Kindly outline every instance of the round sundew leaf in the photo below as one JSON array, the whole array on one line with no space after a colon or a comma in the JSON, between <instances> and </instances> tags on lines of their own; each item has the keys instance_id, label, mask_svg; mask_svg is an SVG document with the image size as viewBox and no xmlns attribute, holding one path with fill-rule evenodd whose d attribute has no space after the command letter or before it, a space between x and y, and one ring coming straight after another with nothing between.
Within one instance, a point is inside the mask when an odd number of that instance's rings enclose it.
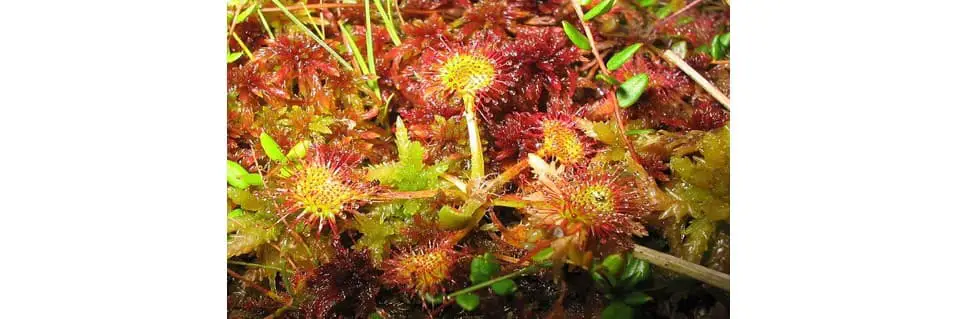
<instances>
[{"instance_id":1,"label":"round sundew leaf","mask_svg":"<svg viewBox=\"0 0 960 319\"><path fill-rule=\"evenodd\" d=\"M287 159L279 145L277 144L273 138L269 136L266 132L261 132L260 137L261 145L269 158L276 162L285 163Z\"/></svg>"},{"instance_id":2,"label":"round sundew leaf","mask_svg":"<svg viewBox=\"0 0 960 319\"><path fill-rule=\"evenodd\" d=\"M563 29L569 39L579 48L585 50L590 50L591 46L590 47L589 41L574 25L566 21L562 21Z\"/></svg>"},{"instance_id":3,"label":"round sundew leaf","mask_svg":"<svg viewBox=\"0 0 960 319\"><path fill-rule=\"evenodd\" d=\"M459 306L465 310L469 311L473 311L478 307L480 302L480 298L478 295L471 293L468 293L459 295L455 298L456 302Z\"/></svg>"},{"instance_id":4,"label":"round sundew leaf","mask_svg":"<svg viewBox=\"0 0 960 319\"><path fill-rule=\"evenodd\" d=\"M620 51L614 54L606 64L606 67L611 71L618 69L626 62L641 48L642 44L641 43L637 43L627 47Z\"/></svg>"},{"instance_id":5,"label":"round sundew leaf","mask_svg":"<svg viewBox=\"0 0 960 319\"><path fill-rule=\"evenodd\" d=\"M621 108L625 108L629 107L635 103L646 89L649 79L648 74L642 73L634 76L621 84L616 93L618 103Z\"/></svg>"},{"instance_id":6,"label":"round sundew leaf","mask_svg":"<svg viewBox=\"0 0 960 319\"><path fill-rule=\"evenodd\" d=\"M588 21L595 17L609 12L612 8L616 0L605 0L600 3L587 12L583 17L584 21Z\"/></svg>"},{"instance_id":7,"label":"round sundew leaf","mask_svg":"<svg viewBox=\"0 0 960 319\"><path fill-rule=\"evenodd\" d=\"M495 294L502 296L512 295L517 289L516 283L511 279L507 279L505 280L499 281L490 286Z\"/></svg>"}]
</instances>

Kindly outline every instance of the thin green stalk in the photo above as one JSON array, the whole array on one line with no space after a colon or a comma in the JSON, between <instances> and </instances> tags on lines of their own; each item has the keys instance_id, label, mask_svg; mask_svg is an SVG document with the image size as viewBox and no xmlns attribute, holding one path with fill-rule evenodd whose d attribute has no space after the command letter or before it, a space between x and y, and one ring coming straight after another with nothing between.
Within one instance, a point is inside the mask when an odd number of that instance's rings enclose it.
<instances>
[{"instance_id":1,"label":"thin green stalk","mask_svg":"<svg viewBox=\"0 0 960 319\"><path fill-rule=\"evenodd\" d=\"M357 63L361 70L361 74L366 75L370 73L370 72L366 64L362 59L360 51L355 42L352 36L352 33L348 25L344 25L342 21L339 21L338 24L341 30L341 33L348 47L355 62Z\"/></svg>"},{"instance_id":2,"label":"thin green stalk","mask_svg":"<svg viewBox=\"0 0 960 319\"><path fill-rule=\"evenodd\" d=\"M326 50L342 65L348 70L353 71L353 67L334 50L327 44L315 34L312 32L301 22L281 3L277 0L271 0L291 21L303 31L316 41Z\"/></svg>"},{"instance_id":3,"label":"thin green stalk","mask_svg":"<svg viewBox=\"0 0 960 319\"><path fill-rule=\"evenodd\" d=\"M468 129L469 143L471 154L471 179L473 183L478 183L482 181L485 175L483 151L480 139L479 128L476 116L475 105L475 97L471 94L463 94L462 98L464 103L464 117L467 123Z\"/></svg>"},{"instance_id":4,"label":"thin green stalk","mask_svg":"<svg viewBox=\"0 0 960 319\"><path fill-rule=\"evenodd\" d=\"M365 20L365 36L367 52L367 56L368 64L371 69L371 74L376 75L375 69L374 58L374 48L372 40L372 28L370 6L370 0L364 0Z\"/></svg>"},{"instance_id":5,"label":"thin green stalk","mask_svg":"<svg viewBox=\"0 0 960 319\"><path fill-rule=\"evenodd\" d=\"M370 0L364 0L365 18L365 33L367 53L367 57L370 74L373 76L374 80L370 80L373 89L379 101L381 99L381 95L379 86L376 80L377 77L374 54L374 49L372 37L372 27L370 7ZM378 115L378 120L381 124L386 123L386 117L388 110L388 106L385 102L382 109Z\"/></svg>"},{"instance_id":6,"label":"thin green stalk","mask_svg":"<svg viewBox=\"0 0 960 319\"><path fill-rule=\"evenodd\" d=\"M261 8L257 7L257 13L262 24L264 28L267 32L271 40L275 39L274 35L270 27L268 22L262 12Z\"/></svg>"},{"instance_id":7,"label":"thin green stalk","mask_svg":"<svg viewBox=\"0 0 960 319\"><path fill-rule=\"evenodd\" d=\"M314 21L310 10L306 6L304 2L299 3L306 13L309 21L313 27L315 31L319 34L321 38L325 40L325 33L320 30Z\"/></svg>"},{"instance_id":8,"label":"thin green stalk","mask_svg":"<svg viewBox=\"0 0 960 319\"><path fill-rule=\"evenodd\" d=\"M290 274L293 274L293 272L288 270L276 267L258 264L236 261L227 261L228 264L233 264L251 267L254 267L268 269L282 272Z\"/></svg>"},{"instance_id":9,"label":"thin green stalk","mask_svg":"<svg viewBox=\"0 0 960 319\"><path fill-rule=\"evenodd\" d=\"M379 13L383 19L388 32L394 45L395 46L399 46L401 42L392 17L390 13L390 9L391 0L387 0L387 6L385 9L382 3L383 0L373 0L377 8Z\"/></svg>"},{"instance_id":10,"label":"thin green stalk","mask_svg":"<svg viewBox=\"0 0 960 319\"><path fill-rule=\"evenodd\" d=\"M522 200L502 199L494 199L491 203L495 206L505 207L518 208L522 208L526 206L527 202Z\"/></svg>"},{"instance_id":11,"label":"thin green stalk","mask_svg":"<svg viewBox=\"0 0 960 319\"><path fill-rule=\"evenodd\" d=\"M244 53L251 61L255 59L254 58L253 55L245 44L239 37L236 33L231 33L232 36L237 42L241 47Z\"/></svg>"},{"instance_id":12,"label":"thin green stalk","mask_svg":"<svg viewBox=\"0 0 960 319\"><path fill-rule=\"evenodd\" d=\"M451 299L459 295L473 292L490 286L500 281L514 278L524 274L528 271L536 267L537 266L529 266L513 272L509 274L505 275L485 281L452 293L445 296L446 299Z\"/></svg>"}]
</instances>

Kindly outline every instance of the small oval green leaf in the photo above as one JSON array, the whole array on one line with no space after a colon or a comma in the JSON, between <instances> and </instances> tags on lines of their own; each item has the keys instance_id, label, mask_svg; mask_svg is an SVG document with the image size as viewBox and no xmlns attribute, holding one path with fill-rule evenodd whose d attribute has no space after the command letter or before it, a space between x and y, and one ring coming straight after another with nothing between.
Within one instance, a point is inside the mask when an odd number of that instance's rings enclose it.
<instances>
[{"instance_id":1,"label":"small oval green leaf","mask_svg":"<svg viewBox=\"0 0 960 319\"><path fill-rule=\"evenodd\" d=\"M258 6L259 5L254 3L243 11L237 16L237 20L238 22L242 22L246 20L252 12L254 12Z\"/></svg>"},{"instance_id":2,"label":"small oval green leaf","mask_svg":"<svg viewBox=\"0 0 960 319\"><path fill-rule=\"evenodd\" d=\"M609 276L616 276L620 274L623 268L624 264L624 260L621 254L615 254L604 258L601 264L604 269Z\"/></svg>"},{"instance_id":3,"label":"small oval green leaf","mask_svg":"<svg viewBox=\"0 0 960 319\"><path fill-rule=\"evenodd\" d=\"M258 174L247 174L241 177L242 181L248 184L248 185L257 186L262 186L263 184L262 176Z\"/></svg>"},{"instance_id":4,"label":"small oval green leaf","mask_svg":"<svg viewBox=\"0 0 960 319\"><path fill-rule=\"evenodd\" d=\"M727 47L729 47L730 43L730 34L729 32L720 36L719 39L721 44Z\"/></svg>"},{"instance_id":5,"label":"small oval green leaf","mask_svg":"<svg viewBox=\"0 0 960 319\"><path fill-rule=\"evenodd\" d=\"M584 21L588 21L597 16L608 12L611 10L616 0L605 0L595 6L584 15Z\"/></svg>"},{"instance_id":6,"label":"small oval green leaf","mask_svg":"<svg viewBox=\"0 0 960 319\"><path fill-rule=\"evenodd\" d=\"M632 129L634 130L629 130L624 133L629 136L636 135L646 135L654 132L654 130L652 129Z\"/></svg>"},{"instance_id":7,"label":"small oval green leaf","mask_svg":"<svg viewBox=\"0 0 960 319\"><path fill-rule=\"evenodd\" d=\"M241 189L246 189L250 185L243 181L243 176L250 174L239 164L235 162L228 160L227 163L227 181L230 186Z\"/></svg>"},{"instance_id":8,"label":"small oval green leaf","mask_svg":"<svg viewBox=\"0 0 960 319\"><path fill-rule=\"evenodd\" d=\"M619 68L626 62L640 49L642 45L641 43L637 43L629 46L618 52L614 54L606 64L607 68L611 71L613 71Z\"/></svg>"},{"instance_id":9,"label":"small oval green leaf","mask_svg":"<svg viewBox=\"0 0 960 319\"><path fill-rule=\"evenodd\" d=\"M652 300L652 297L642 292L638 291L634 291L624 297L623 302L628 305L633 306L638 306L646 303Z\"/></svg>"},{"instance_id":10,"label":"small oval green leaf","mask_svg":"<svg viewBox=\"0 0 960 319\"><path fill-rule=\"evenodd\" d=\"M688 50L686 41L678 41L671 46L670 50L672 51L682 58L686 58Z\"/></svg>"},{"instance_id":11,"label":"small oval green leaf","mask_svg":"<svg viewBox=\"0 0 960 319\"><path fill-rule=\"evenodd\" d=\"M475 294L471 293L467 293L456 296L455 300L458 305L465 310L469 311L473 311L479 306L480 300L479 296Z\"/></svg>"},{"instance_id":12,"label":"small oval green leaf","mask_svg":"<svg viewBox=\"0 0 960 319\"><path fill-rule=\"evenodd\" d=\"M539 263L542 263L549 260L552 256L554 252L554 250L552 247L548 247L540 251L532 257L532 260Z\"/></svg>"},{"instance_id":13,"label":"small oval green leaf","mask_svg":"<svg viewBox=\"0 0 960 319\"><path fill-rule=\"evenodd\" d=\"M276 162L285 163L287 159L279 145L277 144L273 138L269 136L265 131L260 134L261 145L268 157L272 160Z\"/></svg>"},{"instance_id":14,"label":"small oval green leaf","mask_svg":"<svg viewBox=\"0 0 960 319\"><path fill-rule=\"evenodd\" d=\"M476 284L490 280L499 270L499 265L493 255L489 253L486 253L482 255L474 257L471 262L470 273L469 279L474 284Z\"/></svg>"},{"instance_id":15,"label":"small oval green leaf","mask_svg":"<svg viewBox=\"0 0 960 319\"><path fill-rule=\"evenodd\" d=\"M563 30L574 45L581 49L586 50L590 50L590 45L588 39L572 24L566 21L562 21Z\"/></svg>"},{"instance_id":16,"label":"small oval green leaf","mask_svg":"<svg viewBox=\"0 0 960 319\"><path fill-rule=\"evenodd\" d=\"M499 281L490 286L495 294L502 296L512 295L517 289L516 283L511 279L507 279L505 280Z\"/></svg>"},{"instance_id":17,"label":"small oval green leaf","mask_svg":"<svg viewBox=\"0 0 960 319\"><path fill-rule=\"evenodd\" d=\"M637 4L642 7L647 7L652 6L658 3L658 0L636 0Z\"/></svg>"},{"instance_id":18,"label":"small oval green leaf","mask_svg":"<svg viewBox=\"0 0 960 319\"><path fill-rule=\"evenodd\" d=\"M310 145L309 141L304 140L297 144L287 153L286 157L289 159L297 159L305 157Z\"/></svg>"},{"instance_id":19,"label":"small oval green leaf","mask_svg":"<svg viewBox=\"0 0 960 319\"><path fill-rule=\"evenodd\" d=\"M595 79L600 80L610 85L618 86L620 83L618 80L612 77L602 73L598 73L595 77Z\"/></svg>"},{"instance_id":20,"label":"small oval green leaf","mask_svg":"<svg viewBox=\"0 0 960 319\"><path fill-rule=\"evenodd\" d=\"M239 59L243 54L243 53L241 50L240 52L236 52L230 53L227 54L227 64L232 63Z\"/></svg>"},{"instance_id":21,"label":"small oval green leaf","mask_svg":"<svg viewBox=\"0 0 960 319\"><path fill-rule=\"evenodd\" d=\"M438 213L440 227L447 230L456 230L461 229L467 226L468 222L472 220L472 215L464 214L453 208L449 206L443 206Z\"/></svg>"},{"instance_id":22,"label":"small oval green leaf","mask_svg":"<svg viewBox=\"0 0 960 319\"><path fill-rule=\"evenodd\" d=\"M619 105L622 108L627 108L634 104L640 97L646 88L650 77L646 73L642 73L634 76L621 84L616 93Z\"/></svg>"},{"instance_id":23,"label":"small oval green leaf","mask_svg":"<svg viewBox=\"0 0 960 319\"><path fill-rule=\"evenodd\" d=\"M244 175L249 174L247 170L244 167L237 163L233 161L227 160L227 176L240 177Z\"/></svg>"},{"instance_id":24,"label":"small oval green leaf","mask_svg":"<svg viewBox=\"0 0 960 319\"><path fill-rule=\"evenodd\" d=\"M628 319L633 318L633 309L626 304L620 301L611 302L602 312L601 315L601 319Z\"/></svg>"}]
</instances>

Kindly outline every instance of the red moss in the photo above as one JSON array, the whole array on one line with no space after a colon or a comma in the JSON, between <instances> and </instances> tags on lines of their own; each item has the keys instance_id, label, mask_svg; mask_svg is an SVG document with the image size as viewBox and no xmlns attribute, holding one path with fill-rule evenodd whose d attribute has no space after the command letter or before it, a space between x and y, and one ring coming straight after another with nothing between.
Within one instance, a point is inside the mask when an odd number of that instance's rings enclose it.
<instances>
[{"instance_id":1,"label":"red moss","mask_svg":"<svg viewBox=\"0 0 960 319\"><path fill-rule=\"evenodd\" d=\"M278 35L275 40L268 40L268 45L254 53L258 69L269 74L266 79L267 84L273 88L283 90L289 96L299 97L298 101L307 104L316 103L323 93L321 90L325 80L345 76L339 69L337 63L319 43L301 33ZM297 87L296 93L293 88L296 83Z\"/></svg>"},{"instance_id":2,"label":"red moss","mask_svg":"<svg viewBox=\"0 0 960 319\"><path fill-rule=\"evenodd\" d=\"M524 103L536 106L540 104L544 90L549 93L548 108L554 111L572 111L572 97L577 84L578 75L574 64L579 61L580 55L578 49L570 44L561 28L554 27L548 28L535 28L529 27L520 29L516 41L517 53L521 60L521 70L520 91Z\"/></svg>"},{"instance_id":3,"label":"red moss","mask_svg":"<svg viewBox=\"0 0 960 319\"><path fill-rule=\"evenodd\" d=\"M614 77L621 82L641 73L645 73L649 75L649 80L646 91L640 99L663 105L672 104L686 96L692 94L694 90L694 83L679 69L667 62L660 59L653 59L641 54L640 53L613 73Z\"/></svg>"},{"instance_id":4,"label":"red moss","mask_svg":"<svg viewBox=\"0 0 960 319\"><path fill-rule=\"evenodd\" d=\"M712 37L722 30L723 25L725 21L729 21L728 17L723 16L726 13L700 13L693 9L682 15L673 18L657 27L657 33L670 36L679 37L688 42L689 46L694 48L705 44L709 45Z\"/></svg>"},{"instance_id":5,"label":"red moss","mask_svg":"<svg viewBox=\"0 0 960 319\"><path fill-rule=\"evenodd\" d=\"M334 307L339 304L352 306L344 311L351 314L368 314L375 308L375 299L380 289L378 280L382 272L373 267L369 256L366 252L349 249L338 249L336 255L327 263L313 269L297 273L293 280L294 290L307 299L300 303L299 309L305 313L308 318L328 318L333 316Z\"/></svg>"},{"instance_id":6,"label":"red moss","mask_svg":"<svg viewBox=\"0 0 960 319\"><path fill-rule=\"evenodd\" d=\"M669 166L660 155L650 153L640 152L638 154L641 165L648 174L656 180L665 182L671 180L668 173L669 169Z\"/></svg>"},{"instance_id":7,"label":"red moss","mask_svg":"<svg viewBox=\"0 0 960 319\"><path fill-rule=\"evenodd\" d=\"M284 90L274 86L268 85L267 80L265 75L257 70L257 65L252 63L248 63L238 67L236 66L228 68L227 78L228 80L228 93L235 95L240 104L247 107L259 107L261 104L261 98L271 105L278 105L290 98L289 94Z\"/></svg>"},{"instance_id":8,"label":"red moss","mask_svg":"<svg viewBox=\"0 0 960 319\"><path fill-rule=\"evenodd\" d=\"M469 36L480 30L488 30L502 37L507 37L507 28L510 23L507 3L504 1L488 0L477 3L465 11L461 19L463 22L460 30L463 35Z\"/></svg>"},{"instance_id":9,"label":"red moss","mask_svg":"<svg viewBox=\"0 0 960 319\"><path fill-rule=\"evenodd\" d=\"M717 102L711 96L704 94L696 94L693 99L693 104L694 108L689 127L692 129L708 131L725 125L729 120L729 113Z\"/></svg>"},{"instance_id":10,"label":"red moss","mask_svg":"<svg viewBox=\"0 0 960 319\"><path fill-rule=\"evenodd\" d=\"M252 53L253 52L266 45L269 39L268 35L264 29L257 16L254 14L248 17L246 21L238 22L234 27L234 31ZM242 48L231 35L228 38L228 42L231 52L241 52ZM242 63L248 60L245 54L241 59L237 60Z\"/></svg>"}]
</instances>

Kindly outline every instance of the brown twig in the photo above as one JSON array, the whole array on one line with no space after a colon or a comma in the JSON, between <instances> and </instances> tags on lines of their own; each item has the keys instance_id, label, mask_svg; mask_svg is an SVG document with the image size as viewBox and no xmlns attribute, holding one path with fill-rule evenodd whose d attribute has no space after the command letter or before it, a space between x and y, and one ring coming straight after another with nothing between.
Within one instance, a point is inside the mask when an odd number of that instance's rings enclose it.
<instances>
[{"instance_id":1,"label":"brown twig","mask_svg":"<svg viewBox=\"0 0 960 319\"><path fill-rule=\"evenodd\" d=\"M722 93L722 92L690 66L679 56L671 50L664 50L660 55L678 67L704 89L719 102L729 111L730 99Z\"/></svg>"},{"instance_id":2,"label":"brown twig","mask_svg":"<svg viewBox=\"0 0 960 319\"><path fill-rule=\"evenodd\" d=\"M609 75L610 73L606 67L601 55L600 55L595 41L593 37L592 32L587 23L584 19L584 15L581 7L579 1L574 0L570 2L573 6L576 13L579 18L581 24L584 29L593 54L603 73Z\"/></svg>"},{"instance_id":3,"label":"brown twig","mask_svg":"<svg viewBox=\"0 0 960 319\"><path fill-rule=\"evenodd\" d=\"M730 289L730 280L729 275L679 258L671 255L667 254L639 245L635 245L633 255L638 258L646 260L652 264L693 278L710 285L716 287L729 291Z\"/></svg>"}]
</instances>

